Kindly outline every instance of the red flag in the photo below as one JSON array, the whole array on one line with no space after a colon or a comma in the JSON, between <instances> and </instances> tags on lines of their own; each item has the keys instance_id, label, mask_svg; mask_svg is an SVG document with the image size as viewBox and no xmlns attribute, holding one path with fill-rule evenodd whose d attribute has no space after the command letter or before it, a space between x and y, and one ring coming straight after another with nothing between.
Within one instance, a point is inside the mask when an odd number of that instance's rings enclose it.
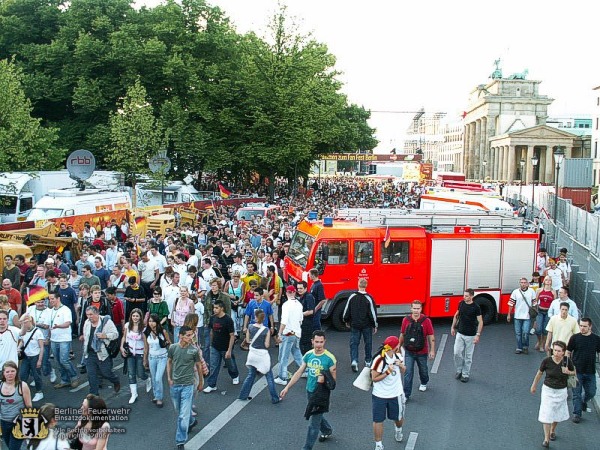
<instances>
[{"instance_id":1,"label":"red flag","mask_svg":"<svg viewBox=\"0 0 600 450\"><path fill-rule=\"evenodd\" d=\"M384 237L384 248L387 248L389 245L391 241L391 235L389 227L387 225Z\"/></svg>"},{"instance_id":2,"label":"red flag","mask_svg":"<svg viewBox=\"0 0 600 450\"><path fill-rule=\"evenodd\" d=\"M219 190L222 198L229 198L231 194L231 190L230 192L223 184L219 182L218 185Z\"/></svg>"},{"instance_id":3,"label":"red flag","mask_svg":"<svg viewBox=\"0 0 600 450\"><path fill-rule=\"evenodd\" d=\"M463 111L462 116L463 119L466 117L467 113L466 111Z\"/></svg>"}]
</instances>

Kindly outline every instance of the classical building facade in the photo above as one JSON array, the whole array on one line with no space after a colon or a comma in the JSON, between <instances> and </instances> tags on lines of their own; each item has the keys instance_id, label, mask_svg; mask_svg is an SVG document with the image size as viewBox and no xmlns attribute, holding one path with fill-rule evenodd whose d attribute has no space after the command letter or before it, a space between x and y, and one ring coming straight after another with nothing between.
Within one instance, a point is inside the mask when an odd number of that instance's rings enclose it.
<instances>
[{"instance_id":1,"label":"classical building facade","mask_svg":"<svg viewBox=\"0 0 600 450\"><path fill-rule=\"evenodd\" d=\"M553 100L539 93L540 81L524 79L527 73L512 76L508 78L501 78L501 73L484 85L480 85L470 93L467 110L464 115L464 136L463 141L464 149L463 162L466 179L487 179L512 181L517 179L521 155L533 156L533 143L518 143L510 138L512 134L525 129L544 125L548 115L546 110ZM540 153L552 152L552 146L544 145L544 151L540 146Z\"/></svg>"}]
</instances>

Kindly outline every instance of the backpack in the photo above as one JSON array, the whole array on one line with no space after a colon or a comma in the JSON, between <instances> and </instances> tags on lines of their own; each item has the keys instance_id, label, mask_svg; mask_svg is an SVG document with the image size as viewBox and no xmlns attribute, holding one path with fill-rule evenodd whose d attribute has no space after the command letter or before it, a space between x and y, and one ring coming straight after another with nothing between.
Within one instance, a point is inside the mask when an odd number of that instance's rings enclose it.
<instances>
[{"instance_id":1,"label":"backpack","mask_svg":"<svg viewBox=\"0 0 600 450\"><path fill-rule=\"evenodd\" d=\"M119 339L118 337L112 340L110 340L107 344L105 339L103 341L110 358L114 358L118 356L120 352L120 348ZM107 316L104 316L102 320L102 331L107 321L111 318Z\"/></svg>"},{"instance_id":2,"label":"backpack","mask_svg":"<svg viewBox=\"0 0 600 450\"><path fill-rule=\"evenodd\" d=\"M423 330L422 324L427 317L424 316L415 322L414 320L410 319L411 321L409 325L406 329L404 339L404 345L406 349L411 352L418 352L422 350L425 346L425 338Z\"/></svg>"}]
</instances>

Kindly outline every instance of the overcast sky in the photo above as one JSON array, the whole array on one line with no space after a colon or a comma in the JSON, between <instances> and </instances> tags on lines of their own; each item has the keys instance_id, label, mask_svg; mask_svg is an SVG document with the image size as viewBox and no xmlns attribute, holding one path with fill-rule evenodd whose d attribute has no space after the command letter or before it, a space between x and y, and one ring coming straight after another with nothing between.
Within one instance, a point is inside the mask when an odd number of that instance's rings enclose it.
<instances>
[{"instance_id":1,"label":"overcast sky","mask_svg":"<svg viewBox=\"0 0 600 450\"><path fill-rule=\"evenodd\" d=\"M559 1L555 0L458 0L453 2L444 0L414 1L390 0L287 0L288 11L301 26L302 32L311 32L315 39L328 45L330 52L337 57L337 69L343 72L344 91L351 101L372 110L371 126L377 128L378 152L389 151L390 147L401 146L402 138L413 114L378 113L374 111L416 111L422 107L431 112L441 111L458 120L461 112L465 110L469 92L479 84L486 83L494 68L493 61L500 57L504 76L529 69L528 79L541 80L540 93L555 99L549 110L550 117L588 115L592 113L596 97L591 90L600 84L599 20L600 16L600 2L588 0ZM277 0L207 0L210 4L218 6L229 16L239 32L253 31L262 36L266 35L268 22L277 8ZM156 5L160 0L141 0L148 6Z\"/></svg>"}]
</instances>

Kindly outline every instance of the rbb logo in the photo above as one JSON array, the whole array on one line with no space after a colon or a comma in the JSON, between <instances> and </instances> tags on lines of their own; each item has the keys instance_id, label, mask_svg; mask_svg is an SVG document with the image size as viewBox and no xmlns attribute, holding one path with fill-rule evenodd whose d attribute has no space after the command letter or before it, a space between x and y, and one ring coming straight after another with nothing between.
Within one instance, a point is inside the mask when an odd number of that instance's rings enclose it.
<instances>
[{"instance_id":1,"label":"rbb logo","mask_svg":"<svg viewBox=\"0 0 600 450\"><path fill-rule=\"evenodd\" d=\"M95 157L90 151L81 149L83 150L76 150L69 155L66 165L72 179L85 180L90 178L95 168Z\"/></svg>"},{"instance_id":2,"label":"rbb logo","mask_svg":"<svg viewBox=\"0 0 600 450\"><path fill-rule=\"evenodd\" d=\"M75 158L71 158L70 161L71 165L88 165L92 164L92 159L88 157L81 157L79 156Z\"/></svg>"}]
</instances>

